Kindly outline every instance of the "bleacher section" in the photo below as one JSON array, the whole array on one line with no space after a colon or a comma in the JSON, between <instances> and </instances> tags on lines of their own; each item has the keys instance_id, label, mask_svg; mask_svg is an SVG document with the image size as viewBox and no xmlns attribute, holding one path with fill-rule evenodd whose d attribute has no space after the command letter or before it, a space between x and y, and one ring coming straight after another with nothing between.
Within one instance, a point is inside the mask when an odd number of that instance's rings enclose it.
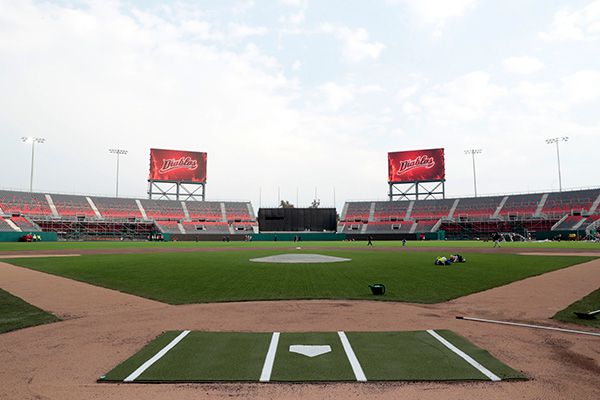
<instances>
[{"instance_id":1,"label":"bleacher section","mask_svg":"<svg viewBox=\"0 0 600 400\"><path fill-rule=\"evenodd\" d=\"M99 197L90 197L103 218L108 219L121 219L136 218L141 219L142 215L137 204L134 199Z\"/></svg>"},{"instance_id":2,"label":"bleacher section","mask_svg":"<svg viewBox=\"0 0 600 400\"><path fill-rule=\"evenodd\" d=\"M9 224L4 218L0 218L0 232L15 232L15 229L11 226Z\"/></svg>"},{"instance_id":3,"label":"bleacher section","mask_svg":"<svg viewBox=\"0 0 600 400\"><path fill-rule=\"evenodd\" d=\"M6 215L14 213L35 216L51 216L52 212L46 199L44 194L23 192L9 191L0 190L0 207Z\"/></svg>"},{"instance_id":4,"label":"bleacher section","mask_svg":"<svg viewBox=\"0 0 600 400\"><path fill-rule=\"evenodd\" d=\"M543 194L527 194L523 195L519 195L509 196L499 214L500 216L519 217L533 217L536 210L542 198Z\"/></svg>"},{"instance_id":5,"label":"bleacher section","mask_svg":"<svg viewBox=\"0 0 600 400\"><path fill-rule=\"evenodd\" d=\"M586 219L585 217L577 216L571 216L569 215L563 220L552 228L555 230L571 230L575 229L576 226L580 225L580 222Z\"/></svg>"},{"instance_id":6,"label":"bleacher section","mask_svg":"<svg viewBox=\"0 0 600 400\"><path fill-rule=\"evenodd\" d=\"M151 200L140 200L141 203L149 219L160 220L183 220L185 217L183 209L180 201L162 200Z\"/></svg>"},{"instance_id":7,"label":"bleacher section","mask_svg":"<svg viewBox=\"0 0 600 400\"><path fill-rule=\"evenodd\" d=\"M52 194L51 197L55 207L61 217L83 217L96 218L96 215L87 200L84 196L67 195L57 194Z\"/></svg>"},{"instance_id":8,"label":"bleacher section","mask_svg":"<svg viewBox=\"0 0 600 400\"><path fill-rule=\"evenodd\" d=\"M229 234L229 224L225 222L181 222L187 234L193 234L210 233L221 234Z\"/></svg>"},{"instance_id":9,"label":"bleacher section","mask_svg":"<svg viewBox=\"0 0 600 400\"><path fill-rule=\"evenodd\" d=\"M22 216L13 216L12 218L11 216L11 221L23 231L38 231L41 229L37 225L31 222L24 217Z\"/></svg>"},{"instance_id":10,"label":"bleacher section","mask_svg":"<svg viewBox=\"0 0 600 400\"><path fill-rule=\"evenodd\" d=\"M229 202L225 202L224 204L227 220L231 223L235 221L237 222L244 221L251 221L256 219L252 216L251 217L248 207L248 203L243 203L235 202L237 203Z\"/></svg>"},{"instance_id":11,"label":"bleacher section","mask_svg":"<svg viewBox=\"0 0 600 400\"><path fill-rule=\"evenodd\" d=\"M411 219L432 219L439 220L437 219L448 217L450 211L454 203L455 199L441 199L439 200L426 200L416 201L412 210L411 215Z\"/></svg>"},{"instance_id":12,"label":"bleacher section","mask_svg":"<svg viewBox=\"0 0 600 400\"><path fill-rule=\"evenodd\" d=\"M191 220L208 221L222 221L221 202L187 202L186 205Z\"/></svg>"},{"instance_id":13,"label":"bleacher section","mask_svg":"<svg viewBox=\"0 0 600 400\"><path fill-rule=\"evenodd\" d=\"M459 202L453 216L456 219L467 219L480 218L482 219L491 218L500 204L504 196L496 196L494 197L461 198Z\"/></svg>"},{"instance_id":14,"label":"bleacher section","mask_svg":"<svg viewBox=\"0 0 600 400\"><path fill-rule=\"evenodd\" d=\"M253 232L257 224L256 219L248 202L185 202L185 208L188 212L189 221L181 201L99 197L90 197L91 205L86 196L0 191L0 208L2 212L0 219L0 231L17 231L7 219L23 231L50 231L57 232L60 239L105 239L110 240L121 239L145 239L153 233L167 233L179 235L194 234L244 235ZM223 209L227 214L228 221L223 221ZM138 205L138 200L146 214L146 219ZM53 214L51 204L55 206L58 215ZM184 232L180 229L180 222Z\"/></svg>"},{"instance_id":15,"label":"bleacher section","mask_svg":"<svg viewBox=\"0 0 600 400\"><path fill-rule=\"evenodd\" d=\"M600 208L599 204L600 189L586 190L501 196L452 199L422 200L413 201L412 209L409 214L410 201L347 202L344 207L347 211L345 216L339 223L338 231L354 235L361 234L412 234L433 233L439 230L445 230L448 238L486 237L495 232L518 232L522 233L575 230L583 232L585 228L600 218ZM369 221L369 213L373 209L373 220ZM457 207L451 212L455 203Z\"/></svg>"},{"instance_id":16,"label":"bleacher section","mask_svg":"<svg viewBox=\"0 0 600 400\"><path fill-rule=\"evenodd\" d=\"M399 221L403 219L406 215L408 209L409 203L408 201L395 201L391 202L375 202L374 217L375 221ZM367 217L368 215L368 209L367 211Z\"/></svg>"},{"instance_id":17,"label":"bleacher section","mask_svg":"<svg viewBox=\"0 0 600 400\"><path fill-rule=\"evenodd\" d=\"M542 210L542 213L548 215L562 215L570 213L587 213L600 194L600 189L594 190L587 190L550 193L546 201Z\"/></svg>"},{"instance_id":18,"label":"bleacher section","mask_svg":"<svg viewBox=\"0 0 600 400\"><path fill-rule=\"evenodd\" d=\"M371 202L350 202L346 204L348 205L347 209L346 214L343 218L343 221L353 221L358 222L363 221L367 221L369 217Z\"/></svg>"}]
</instances>

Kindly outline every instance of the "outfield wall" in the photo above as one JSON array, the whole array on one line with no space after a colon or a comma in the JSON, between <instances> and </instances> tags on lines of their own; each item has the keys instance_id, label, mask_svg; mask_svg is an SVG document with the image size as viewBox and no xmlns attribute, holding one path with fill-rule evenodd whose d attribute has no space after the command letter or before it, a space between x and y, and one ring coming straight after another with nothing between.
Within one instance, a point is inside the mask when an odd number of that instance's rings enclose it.
<instances>
[{"instance_id":1,"label":"outfield wall","mask_svg":"<svg viewBox=\"0 0 600 400\"><path fill-rule=\"evenodd\" d=\"M252 234L252 241L294 241L294 237L300 237L302 241L341 241L346 239L347 235L333 232L271 232L267 233Z\"/></svg>"},{"instance_id":2,"label":"outfield wall","mask_svg":"<svg viewBox=\"0 0 600 400\"><path fill-rule=\"evenodd\" d=\"M0 242L17 242L20 238L29 233L41 236L41 241L57 241L57 232L38 232L28 231L26 232L0 232Z\"/></svg>"}]
</instances>

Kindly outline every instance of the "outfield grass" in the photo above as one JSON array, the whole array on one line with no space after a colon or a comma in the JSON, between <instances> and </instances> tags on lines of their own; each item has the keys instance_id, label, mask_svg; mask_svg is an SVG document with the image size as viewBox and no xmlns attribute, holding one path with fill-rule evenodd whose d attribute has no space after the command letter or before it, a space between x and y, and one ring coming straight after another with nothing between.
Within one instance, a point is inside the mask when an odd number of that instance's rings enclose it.
<instances>
[{"instance_id":1,"label":"outfield grass","mask_svg":"<svg viewBox=\"0 0 600 400\"><path fill-rule=\"evenodd\" d=\"M432 265L439 253L405 252L322 250L318 254L350 258L350 262L327 264L270 264L249 262L250 258L281 254L287 251L263 250L246 251L105 255L90 255L60 258L27 258L6 260L10 263L173 304L230 301L290 299L375 299L427 303L441 302L589 260L593 257L549 256L526 256L507 254L462 254L468 259L467 263L441 267ZM386 285L386 295L379 297L371 296L368 284L381 283ZM293 253L312 252L293 249Z\"/></svg>"},{"instance_id":2,"label":"outfield grass","mask_svg":"<svg viewBox=\"0 0 600 400\"><path fill-rule=\"evenodd\" d=\"M580 312L588 312L598 310L600 310L600 288L569 306L552 317L557 320L591 327L600 328L600 314L596 314L596 319L587 320L578 318L574 313L575 311Z\"/></svg>"},{"instance_id":3,"label":"outfield grass","mask_svg":"<svg viewBox=\"0 0 600 400\"><path fill-rule=\"evenodd\" d=\"M32 251L75 249L108 249L131 248L265 248L293 248L298 245L306 247L330 247L353 248L365 247L366 241L322 241L312 242L308 241L297 244L292 242L230 242L226 243L221 241L195 242L108 242L92 241L88 242L47 242L25 243L5 242L0 244L0 251ZM502 247L522 249L565 249L600 250L600 243L586 242L576 242L563 241L559 242L524 242L502 243ZM481 241L407 241L407 247L441 247L464 248L491 248L494 243ZM375 241L375 247L401 247L401 241Z\"/></svg>"},{"instance_id":4,"label":"outfield grass","mask_svg":"<svg viewBox=\"0 0 600 400\"><path fill-rule=\"evenodd\" d=\"M21 299L1 289L0 290L0 333L3 333L19 329L43 324L52 322L59 321L57 317L29 304Z\"/></svg>"},{"instance_id":5,"label":"outfield grass","mask_svg":"<svg viewBox=\"0 0 600 400\"><path fill-rule=\"evenodd\" d=\"M99 379L100 382L197 382L252 381L291 382L358 381L359 377L354 368L337 332L321 332L281 333L274 349L270 372L265 372L264 366L269 364L267 355L273 337L272 333L202 332L190 332L158 358L153 357L172 342L182 332L166 332L130 358ZM351 349L355 356L360 370L368 381L434 381L479 380L488 381L492 379L424 330L405 332L347 332L346 336ZM525 379L523 375L491 356L488 352L473 345L465 339L449 331L441 330L435 332L500 379ZM290 351L290 345L330 347L322 353L313 357Z\"/></svg>"}]
</instances>

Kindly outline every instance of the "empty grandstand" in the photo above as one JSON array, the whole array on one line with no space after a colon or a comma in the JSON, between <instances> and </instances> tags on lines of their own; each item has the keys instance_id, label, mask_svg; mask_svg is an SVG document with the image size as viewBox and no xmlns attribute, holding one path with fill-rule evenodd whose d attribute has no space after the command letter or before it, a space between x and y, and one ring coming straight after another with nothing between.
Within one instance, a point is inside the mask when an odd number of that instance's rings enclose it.
<instances>
[{"instance_id":1,"label":"empty grandstand","mask_svg":"<svg viewBox=\"0 0 600 400\"><path fill-rule=\"evenodd\" d=\"M81 196L46 193L32 193L0 190L0 209L2 213L0 224L0 231L12 232L41 231L56 232L59 239L71 240L134 239L145 239L154 234L160 233L177 235L179 239L207 237L211 234L220 235L243 235L257 231L256 217L249 202L212 202L161 200Z\"/></svg>"},{"instance_id":2,"label":"empty grandstand","mask_svg":"<svg viewBox=\"0 0 600 400\"><path fill-rule=\"evenodd\" d=\"M337 231L351 235L373 234L380 238L414 238L443 231L447 239L460 239L485 238L496 232L513 232L523 235L541 233L547 234L566 232L579 232L583 235L590 226L600 224L600 189L483 197L401 201L347 202L344 206Z\"/></svg>"}]
</instances>

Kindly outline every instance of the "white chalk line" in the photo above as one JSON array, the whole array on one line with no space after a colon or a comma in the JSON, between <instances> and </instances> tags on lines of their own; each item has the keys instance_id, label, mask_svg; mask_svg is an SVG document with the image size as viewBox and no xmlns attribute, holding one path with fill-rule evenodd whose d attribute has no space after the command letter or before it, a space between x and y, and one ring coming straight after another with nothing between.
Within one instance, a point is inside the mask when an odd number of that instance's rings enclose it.
<instances>
[{"instance_id":1,"label":"white chalk line","mask_svg":"<svg viewBox=\"0 0 600 400\"><path fill-rule=\"evenodd\" d=\"M469 320L472 321L492 323L505 325L525 327L537 329L542 329L570 333L580 334L594 336L600 336L600 333L591 332L587 331L576 330L561 328L539 325L535 325L531 324L502 321L485 319L470 317L457 317L457 319Z\"/></svg>"},{"instance_id":2,"label":"white chalk line","mask_svg":"<svg viewBox=\"0 0 600 400\"><path fill-rule=\"evenodd\" d=\"M271 340L260 377L260 382L269 382L271 375L275 357L279 340L280 334L279 332L273 332Z\"/></svg>"},{"instance_id":3,"label":"white chalk line","mask_svg":"<svg viewBox=\"0 0 600 400\"><path fill-rule=\"evenodd\" d=\"M357 358L344 332L339 330L338 334L351 366L357 381L366 382L367 379Z\"/></svg>"},{"instance_id":4,"label":"white chalk line","mask_svg":"<svg viewBox=\"0 0 600 400\"><path fill-rule=\"evenodd\" d=\"M490 371L471 357L442 337L433 330L427 330L427 332L440 342L446 347L455 353L466 361L486 376L493 381L499 381L502 379Z\"/></svg>"},{"instance_id":5,"label":"white chalk line","mask_svg":"<svg viewBox=\"0 0 600 400\"><path fill-rule=\"evenodd\" d=\"M180 334L167 345L151 358L148 360L122 381L125 382L131 382L138 378L141 374L161 358L191 332L187 330Z\"/></svg>"}]
</instances>

